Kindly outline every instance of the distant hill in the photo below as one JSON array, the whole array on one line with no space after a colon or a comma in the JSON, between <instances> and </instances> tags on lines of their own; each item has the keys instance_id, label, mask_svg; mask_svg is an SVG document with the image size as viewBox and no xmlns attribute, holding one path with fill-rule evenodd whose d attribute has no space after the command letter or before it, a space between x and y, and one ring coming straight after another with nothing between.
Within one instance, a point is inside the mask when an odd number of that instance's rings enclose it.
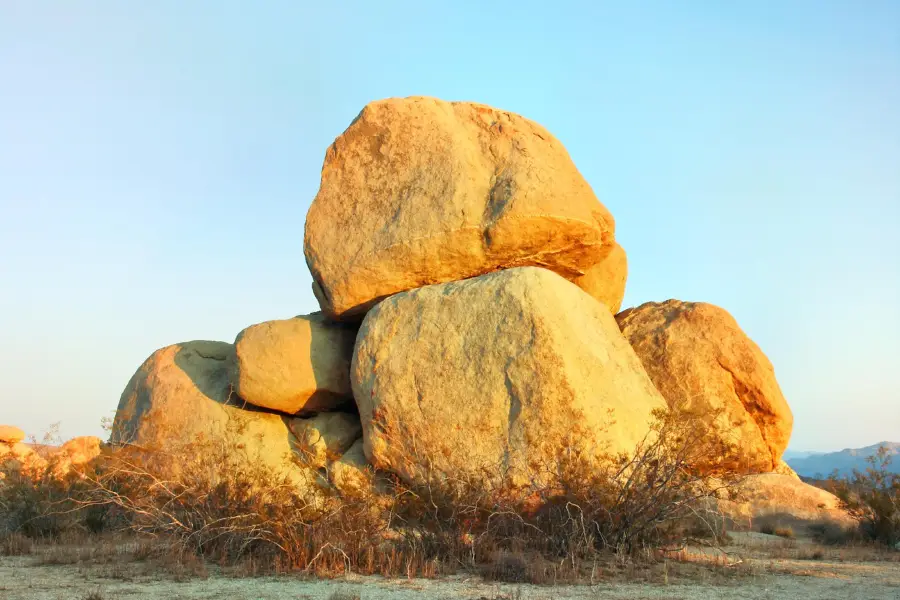
<instances>
[{"instance_id":1,"label":"distant hill","mask_svg":"<svg viewBox=\"0 0 900 600\"><path fill-rule=\"evenodd\" d=\"M802 458L806 458L811 456L825 454L825 452L817 451L798 451L787 449L782 456L783 460L788 461L795 459Z\"/></svg>"},{"instance_id":2,"label":"distant hill","mask_svg":"<svg viewBox=\"0 0 900 600\"><path fill-rule=\"evenodd\" d=\"M809 478L830 476L836 469L841 476L850 475L854 469L862 471L867 467L866 458L875 454L879 446L887 446L894 457L889 469L900 474L900 443L894 442L883 442L871 446L855 449L845 449L840 451L828 453L785 452L785 460L799 475Z\"/></svg>"}]
</instances>

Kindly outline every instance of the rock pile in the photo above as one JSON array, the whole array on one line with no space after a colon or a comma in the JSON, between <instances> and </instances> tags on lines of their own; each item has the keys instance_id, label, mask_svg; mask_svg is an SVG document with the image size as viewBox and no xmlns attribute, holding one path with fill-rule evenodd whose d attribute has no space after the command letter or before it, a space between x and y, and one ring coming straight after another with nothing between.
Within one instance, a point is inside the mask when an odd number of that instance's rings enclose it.
<instances>
[{"instance_id":1,"label":"rock pile","mask_svg":"<svg viewBox=\"0 0 900 600\"><path fill-rule=\"evenodd\" d=\"M653 409L684 403L719 416L711 425L720 436L744 450L746 467L761 473L782 469L781 457L791 433L792 417L767 358L723 309L672 300L619 312L627 276L627 256L615 237L615 221L577 169L562 144L544 128L520 116L483 105L418 97L371 102L326 151L320 188L306 216L304 251L322 313L254 325L239 333L233 343L193 341L157 350L135 373L121 397L111 441L164 448L196 439L240 441L243 461L260 462L307 482L304 470L315 469L341 491L360 486L366 470L386 470L414 483L427 476L490 479L485 473L509 473L522 484L539 480L549 464L575 443L600 451L628 452L649 433Z\"/></svg>"},{"instance_id":2,"label":"rock pile","mask_svg":"<svg viewBox=\"0 0 900 600\"><path fill-rule=\"evenodd\" d=\"M25 432L16 426L0 425L0 480L4 477L3 472L15 471L34 476L38 476L49 470L58 475L65 475L75 466L89 462L100 454L102 442L99 438L91 436L74 438L58 447L41 444L30 444L25 442Z\"/></svg>"}]
</instances>

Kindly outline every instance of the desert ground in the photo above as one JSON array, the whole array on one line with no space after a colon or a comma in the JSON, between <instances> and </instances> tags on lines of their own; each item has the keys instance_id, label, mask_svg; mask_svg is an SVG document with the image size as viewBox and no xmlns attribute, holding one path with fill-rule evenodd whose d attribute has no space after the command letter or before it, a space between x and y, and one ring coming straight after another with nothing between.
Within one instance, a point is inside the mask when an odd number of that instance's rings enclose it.
<instances>
[{"instance_id":1,"label":"desert ground","mask_svg":"<svg viewBox=\"0 0 900 600\"><path fill-rule=\"evenodd\" d=\"M379 577L348 576L331 579L314 579L295 574L254 577L221 570L214 566L203 567L203 573L171 572L138 562L118 561L110 556L88 558L89 554L74 548L38 547L30 556L0 557L0 597L9 600L105 600L143 598L231 600L306 599L340 600L425 599L433 600L600 599L748 599L805 598L825 600L880 600L900 598L900 552L857 547L824 547L807 540L788 540L757 533L734 534L730 545L720 549L694 549L682 552L644 572L601 577L597 582L578 585L533 585L487 581L478 576L461 574L434 579L386 579Z\"/></svg>"}]
</instances>

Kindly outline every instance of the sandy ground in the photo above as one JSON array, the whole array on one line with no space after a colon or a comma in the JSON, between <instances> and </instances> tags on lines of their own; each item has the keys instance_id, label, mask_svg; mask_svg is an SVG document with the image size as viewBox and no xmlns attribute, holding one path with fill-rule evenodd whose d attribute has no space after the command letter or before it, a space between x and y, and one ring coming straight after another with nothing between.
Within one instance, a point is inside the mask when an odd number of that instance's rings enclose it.
<instances>
[{"instance_id":1,"label":"sandy ground","mask_svg":"<svg viewBox=\"0 0 900 600\"><path fill-rule=\"evenodd\" d=\"M742 547L734 550L741 553L744 566L751 565L749 573L718 583L700 581L665 585L636 583L569 586L540 586L484 582L480 578L459 576L437 580L415 579L386 580L378 577L352 577L335 580L310 580L295 576L236 578L216 575L179 582L157 575L124 576L116 565L46 565L34 556L0 558L0 600L80 600L92 592L99 592L104 600L148 598L200 600L337 599L348 600L357 596L362 600L405 599L452 600L493 600L658 599L662 600L735 599L900 600L900 562L848 562L837 554L820 560L800 560L793 558L775 558L753 540L746 540Z\"/></svg>"}]
</instances>

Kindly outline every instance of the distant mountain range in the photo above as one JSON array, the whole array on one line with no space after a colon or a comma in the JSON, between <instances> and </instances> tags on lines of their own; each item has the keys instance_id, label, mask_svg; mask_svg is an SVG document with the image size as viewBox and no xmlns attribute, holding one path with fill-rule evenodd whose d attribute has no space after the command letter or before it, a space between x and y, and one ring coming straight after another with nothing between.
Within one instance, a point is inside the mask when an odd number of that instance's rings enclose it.
<instances>
[{"instance_id":1,"label":"distant mountain range","mask_svg":"<svg viewBox=\"0 0 900 600\"><path fill-rule=\"evenodd\" d=\"M854 469L862 471L870 465L865 461L867 457L874 455L880 446L886 446L894 457L890 470L900 474L900 443L894 442L882 442L871 446L855 449L846 449L839 451L826 453L794 451L787 450L784 454L784 459L799 475L810 478L829 477L836 469L841 477L850 475Z\"/></svg>"}]
</instances>

